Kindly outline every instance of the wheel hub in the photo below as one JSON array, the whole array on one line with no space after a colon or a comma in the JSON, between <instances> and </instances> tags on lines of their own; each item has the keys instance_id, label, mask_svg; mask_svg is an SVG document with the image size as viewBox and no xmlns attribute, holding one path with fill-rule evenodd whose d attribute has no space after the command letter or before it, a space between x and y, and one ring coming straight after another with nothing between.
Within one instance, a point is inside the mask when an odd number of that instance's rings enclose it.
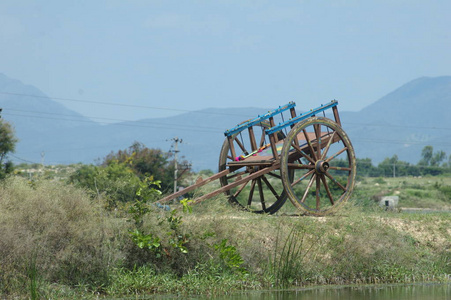
<instances>
[{"instance_id":1,"label":"wheel hub","mask_svg":"<svg viewBox=\"0 0 451 300\"><path fill-rule=\"evenodd\" d=\"M330 167L328 162L320 160L315 163L315 169L317 174L325 174L329 168Z\"/></svg>"}]
</instances>

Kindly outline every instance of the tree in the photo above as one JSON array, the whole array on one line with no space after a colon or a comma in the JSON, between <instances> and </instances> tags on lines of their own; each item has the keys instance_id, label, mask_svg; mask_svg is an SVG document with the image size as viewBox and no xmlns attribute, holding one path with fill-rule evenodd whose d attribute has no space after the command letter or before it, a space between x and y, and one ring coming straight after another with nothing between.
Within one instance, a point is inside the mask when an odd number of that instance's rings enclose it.
<instances>
[{"instance_id":1,"label":"tree","mask_svg":"<svg viewBox=\"0 0 451 300\"><path fill-rule=\"evenodd\" d=\"M395 154L390 158L386 158L378 165L378 169L380 169L382 173L381 175L388 177L392 177L390 176L396 177L396 170L399 159L397 155Z\"/></svg>"},{"instance_id":2,"label":"tree","mask_svg":"<svg viewBox=\"0 0 451 300\"><path fill-rule=\"evenodd\" d=\"M101 196L106 200L107 207L111 208L115 208L122 203L133 201L140 186L141 182L138 176L127 166L123 163L118 163L117 161L111 163L107 166L84 165L71 175L69 179L69 182L77 186L85 188L94 195Z\"/></svg>"},{"instance_id":3,"label":"tree","mask_svg":"<svg viewBox=\"0 0 451 300\"><path fill-rule=\"evenodd\" d=\"M152 149L145 147L142 143L136 142L126 150L120 150L115 153L110 153L103 161L102 165L106 166L116 161L120 163L124 163L130 166L138 176L142 179L145 177L153 177L153 180L159 180L161 183L161 190L164 192L171 190L174 180L174 172L175 168L173 160L170 160L171 156L171 153L166 153L159 149ZM180 165L187 164L187 161L181 161Z\"/></svg>"},{"instance_id":4,"label":"tree","mask_svg":"<svg viewBox=\"0 0 451 300\"><path fill-rule=\"evenodd\" d=\"M446 156L446 153L443 151L438 151L437 153L436 151L431 159L430 164L432 166L439 166L441 162L445 160Z\"/></svg>"},{"instance_id":5,"label":"tree","mask_svg":"<svg viewBox=\"0 0 451 300\"><path fill-rule=\"evenodd\" d=\"M429 166L432 158L433 156L433 147L429 145L424 147L421 154L422 158L419 162L418 164L424 166Z\"/></svg>"},{"instance_id":6,"label":"tree","mask_svg":"<svg viewBox=\"0 0 451 300\"><path fill-rule=\"evenodd\" d=\"M432 175L434 176L442 174L445 170L443 168L447 166L445 162L441 168L440 164L446 159L446 153L443 151L438 151L434 152L432 146L429 145L424 147L421 154L422 158L417 165L422 167L421 172L424 175Z\"/></svg>"},{"instance_id":7,"label":"tree","mask_svg":"<svg viewBox=\"0 0 451 300\"><path fill-rule=\"evenodd\" d=\"M8 174L12 172L13 166L12 162L7 160L7 155L15 151L15 147L18 140L17 139L14 134L14 131L11 125L7 122L0 120L0 178L4 178Z\"/></svg>"}]
</instances>

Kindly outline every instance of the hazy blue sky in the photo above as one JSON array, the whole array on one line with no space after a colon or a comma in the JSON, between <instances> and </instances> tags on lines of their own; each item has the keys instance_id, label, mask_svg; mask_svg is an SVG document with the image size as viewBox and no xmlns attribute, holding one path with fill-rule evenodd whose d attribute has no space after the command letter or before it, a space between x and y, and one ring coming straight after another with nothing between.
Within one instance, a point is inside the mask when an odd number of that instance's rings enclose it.
<instances>
[{"instance_id":1,"label":"hazy blue sky","mask_svg":"<svg viewBox=\"0 0 451 300\"><path fill-rule=\"evenodd\" d=\"M334 98L340 101L340 110L357 111L407 82L422 76L451 75L451 0L437 1L394 0L386 1L246 1L167 1L135 0L121 1L1 0L0 5L0 72L10 77L35 86L51 97L89 101L130 104L144 107L109 106L83 102L58 100L63 104L87 116L120 119L138 119L178 113L184 110L197 110L210 107L262 107L273 108L294 100L301 109L313 108Z\"/></svg>"}]
</instances>

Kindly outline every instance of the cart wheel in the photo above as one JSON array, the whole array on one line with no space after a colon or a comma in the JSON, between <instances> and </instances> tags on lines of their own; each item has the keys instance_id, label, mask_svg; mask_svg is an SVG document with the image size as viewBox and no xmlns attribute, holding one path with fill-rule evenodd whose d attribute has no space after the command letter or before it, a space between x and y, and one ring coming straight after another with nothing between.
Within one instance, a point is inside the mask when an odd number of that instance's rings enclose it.
<instances>
[{"instance_id":1,"label":"cart wheel","mask_svg":"<svg viewBox=\"0 0 451 300\"><path fill-rule=\"evenodd\" d=\"M348 200L354 187L356 172L355 154L351 142L347 135L339 125L330 119L319 117L312 117L295 125L286 137L281 154L281 169L283 185L293 205L307 214L320 216L325 215L333 211L341 204Z\"/></svg>"},{"instance_id":2,"label":"cart wheel","mask_svg":"<svg viewBox=\"0 0 451 300\"><path fill-rule=\"evenodd\" d=\"M283 205L287 199L287 195L284 190L281 180L281 173L279 168L263 175L247 181L240 185L225 192L230 203L248 211L255 213L267 213L272 214L278 211ZM264 167L254 166L249 167L242 167L219 179L222 187L239 180L243 179ZM249 133L246 130L233 136L234 148L245 153L253 152L251 150ZM230 154L229 140L225 139L220 153L219 164L219 172L225 170L233 159ZM261 137L256 139L260 147L265 144L265 138L263 130L268 126L262 125L263 128ZM281 132L279 138L282 139L286 136Z\"/></svg>"}]
</instances>

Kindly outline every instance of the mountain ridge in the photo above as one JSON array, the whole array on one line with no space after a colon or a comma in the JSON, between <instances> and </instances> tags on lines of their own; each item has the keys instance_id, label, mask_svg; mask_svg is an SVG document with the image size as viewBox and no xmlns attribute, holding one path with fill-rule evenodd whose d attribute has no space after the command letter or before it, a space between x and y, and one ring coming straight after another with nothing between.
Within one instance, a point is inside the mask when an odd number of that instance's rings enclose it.
<instances>
[{"instance_id":1,"label":"mountain ridge","mask_svg":"<svg viewBox=\"0 0 451 300\"><path fill-rule=\"evenodd\" d=\"M184 142L178 148L195 170L208 169L216 171L219 154L224 138L224 131L233 127L244 120L251 119L267 112L268 108L209 108L197 111L187 112L171 117L153 118L102 125L67 108L63 105L45 96L38 88L27 85L0 73L0 108L3 108L2 117L14 125L19 141L15 158L40 163L45 152L45 162L51 164L92 163L104 157L112 151L128 148L133 142L138 141L150 148L158 148L169 152L171 145L171 138L180 137ZM358 112L340 111L343 128L348 134L353 144L358 158L371 158L375 164L395 154L402 160L414 163L418 162L423 147L430 144L437 150L442 150L451 155L451 145L445 141L450 138L451 120L451 108L446 104L451 103L451 75L438 77L420 77L401 86ZM306 111L310 107L297 107L297 112ZM33 98L29 96L34 94L39 98ZM274 108L285 103L278 103Z\"/></svg>"}]
</instances>

